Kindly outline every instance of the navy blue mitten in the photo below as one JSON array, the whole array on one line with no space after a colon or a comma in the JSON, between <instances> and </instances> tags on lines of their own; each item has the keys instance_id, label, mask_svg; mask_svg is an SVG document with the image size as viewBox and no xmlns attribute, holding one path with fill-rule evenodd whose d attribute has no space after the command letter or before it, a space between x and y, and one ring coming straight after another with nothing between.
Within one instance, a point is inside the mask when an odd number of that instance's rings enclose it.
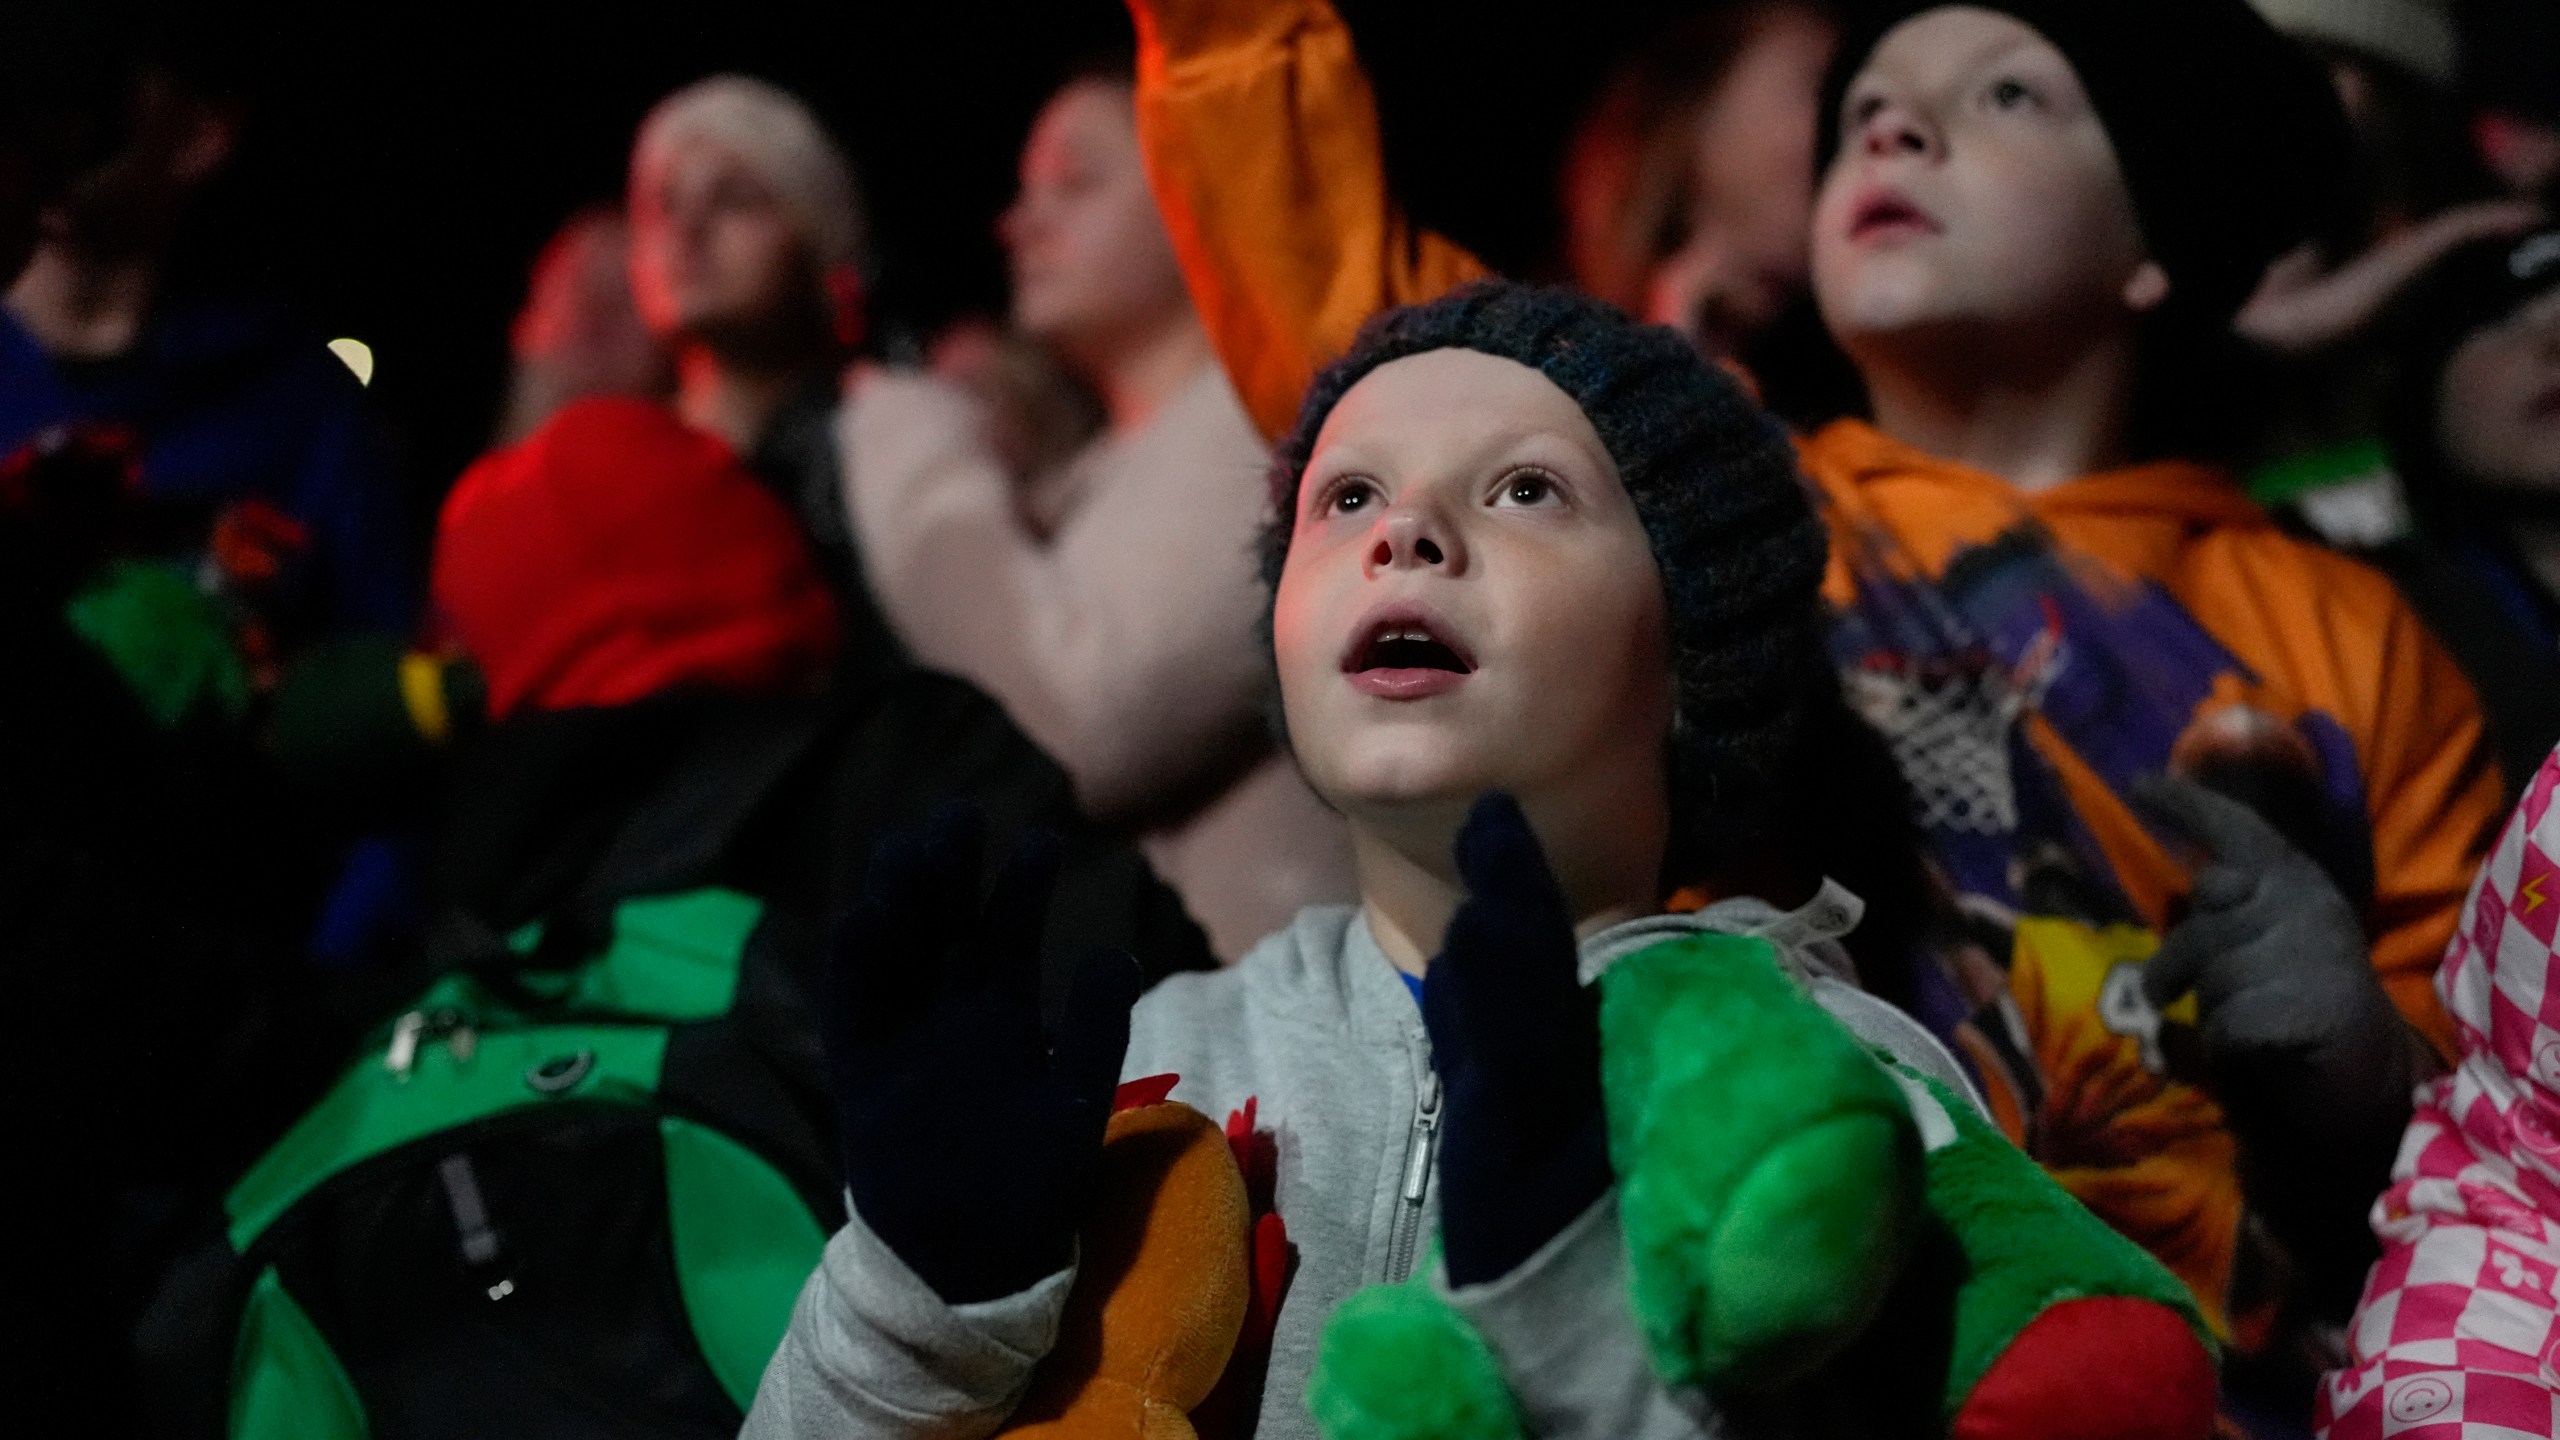
<instances>
[{"instance_id":1,"label":"navy blue mitten","mask_svg":"<svg viewBox=\"0 0 2560 1440\"><path fill-rule=\"evenodd\" d=\"M981 902L982 819L975 808L955 802L918 829L882 841L862 895L836 922L819 1016L849 1192L861 1220L948 1303L963 1304L1017 1293L1068 1264L1119 1077L1141 976L1131 956L1106 950L1086 955L1075 973L1054 1044L1040 1022L1039 941L1061 854L1055 837L1035 831L1018 843Z\"/></svg>"},{"instance_id":2,"label":"navy blue mitten","mask_svg":"<svg viewBox=\"0 0 2560 1440\"><path fill-rule=\"evenodd\" d=\"M1568 905L1516 800L1496 791L1476 802L1455 843L1456 865L1467 892L1425 977L1421 1007L1445 1090L1445 1118L1438 1167L1443 1188L1441 1236L1449 1280L1457 1286L1492 1281L1511 1272L1592 1205L1611 1184L1602 1096L1597 994L1580 983L1578 946Z\"/></svg>"}]
</instances>

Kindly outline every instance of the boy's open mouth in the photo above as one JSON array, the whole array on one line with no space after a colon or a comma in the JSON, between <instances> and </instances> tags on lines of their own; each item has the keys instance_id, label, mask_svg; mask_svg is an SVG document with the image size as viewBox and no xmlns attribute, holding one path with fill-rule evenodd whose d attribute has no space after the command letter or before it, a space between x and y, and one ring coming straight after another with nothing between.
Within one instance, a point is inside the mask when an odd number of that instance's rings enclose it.
<instances>
[{"instance_id":1,"label":"boy's open mouth","mask_svg":"<svg viewBox=\"0 0 2560 1440\"><path fill-rule=\"evenodd\" d=\"M1384 619L1371 626L1360 644L1355 646L1344 669L1352 674L1383 670L1423 669L1445 671L1463 675L1471 672L1474 666L1457 648L1437 635L1426 621L1416 618Z\"/></svg>"},{"instance_id":2,"label":"boy's open mouth","mask_svg":"<svg viewBox=\"0 0 2560 1440\"><path fill-rule=\"evenodd\" d=\"M1384 699L1416 699L1447 692L1475 668L1472 656L1429 616L1402 609L1374 618L1345 656L1341 667L1357 689Z\"/></svg>"},{"instance_id":3,"label":"boy's open mouth","mask_svg":"<svg viewBox=\"0 0 2560 1440\"><path fill-rule=\"evenodd\" d=\"M1863 193L1852 208L1849 225L1850 237L1855 240L1934 234L1940 229L1934 218L1907 197L1889 187L1873 186Z\"/></svg>"}]
</instances>

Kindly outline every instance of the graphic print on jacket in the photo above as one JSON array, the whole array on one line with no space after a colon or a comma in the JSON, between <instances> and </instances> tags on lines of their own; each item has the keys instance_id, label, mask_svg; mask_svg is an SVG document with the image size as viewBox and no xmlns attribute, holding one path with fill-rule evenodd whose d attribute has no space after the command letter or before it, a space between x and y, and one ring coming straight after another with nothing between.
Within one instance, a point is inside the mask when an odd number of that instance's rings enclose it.
<instances>
[{"instance_id":1,"label":"graphic print on jacket","mask_svg":"<svg viewBox=\"0 0 2560 1440\"><path fill-rule=\"evenodd\" d=\"M2067 550L2028 512L1982 541L1956 540L1934 574L1846 483L1824 487L1849 599L1836 605L1831 647L1852 705L1888 736L1904 771L1935 871L1955 899L1956 933L1940 937L1920 975L1921 1015L1969 1064L2001 1126L2086 1204L2164 1261L2192 1288L2218 1331L2249 1344L2272 1308L2278 1257L2246 1218L2235 1139L2206 1087L2192 994L2158 1010L2144 997L2140 974L2185 886L2184 869L2122 801L2141 778L2170 772L2248 799L2362 908L2374 897L2367 785L2350 738L2334 716L2290 697L2221 643L2161 585Z\"/></svg>"}]
</instances>

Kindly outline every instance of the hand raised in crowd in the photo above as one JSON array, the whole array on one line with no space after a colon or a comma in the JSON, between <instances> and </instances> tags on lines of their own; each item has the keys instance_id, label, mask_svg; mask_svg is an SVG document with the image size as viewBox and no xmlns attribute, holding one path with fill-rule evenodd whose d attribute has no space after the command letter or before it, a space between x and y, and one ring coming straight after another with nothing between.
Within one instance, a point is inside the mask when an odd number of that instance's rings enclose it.
<instances>
[{"instance_id":1,"label":"hand raised in crowd","mask_svg":"<svg viewBox=\"0 0 2560 1440\"><path fill-rule=\"evenodd\" d=\"M1570 911L1525 816L1512 796L1496 792L1477 801L1456 840L1455 860L1467 892L1423 981L1422 1011L1445 1087L1445 1122L1439 1161L1444 1255L1451 1284L1495 1281L1515 1269L1594 1203L1611 1183L1602 1097L1597 995L1579 979L1579 954Z\"/></svg>"},{"instance_id":2,"label":"hand raised in crowd","mask_svg":"<svg viewBox=\"0 0 2560 1440\"><path fill-rule=\"evenodd\" d=\"M2334 268L2326 267L2317 246L2307 244L2278 259L2232 324L2243 340L2284 355L2309 355L2354 339L2372 324L2404 288L2454 250L2475 240L2521 234L2542 219L2541 207L2527 201L2497 200L2452 207L2395 233Z\"/></svg>"},{"instance_id":3,"label":"hand raised in crowd","mask_svg":"<svg viewBox=\"0 0 2560 1440\"><path fill-rule=\"evenodd\" d=\"M2268 1125L2304 1125L2330 1133L2397 1132L2408 1116L2410 1089L2419 1074L2421 1042L2401 1019L2371 971L2368 944L2354 909L2322 868L2249 807L2192 781L2162 775L2138 785L2134 795L2151 817L2207 855L2195 875L2187 915L2170 929L2145 970L2144 991L2156 1007L2193 991L2198 1001L2206 1062L2217 1097L2245 1132Z\"/></svg>"},{"instance_id":4,"label":"hand raised in crowd","mask_svg":"<svg viewBox=\"0 0 2560 1440\"><path fill-rule=\"evenodd\" d=\"M862 1221L948 1303L961 1304L1015 1294L1067 1265L1102 1143L1141 981L1135 961L1119 952L1086 955L1075 972L1054 1044L1042 1033L1039 942L1061 855L1055 838L1034 831L1017 844L981 903L982 819L974 808L955 802L918 830L889 837L875 855L865 892L836 922L819 1016L850 1194Z\"/></svg>"}]
</instances>

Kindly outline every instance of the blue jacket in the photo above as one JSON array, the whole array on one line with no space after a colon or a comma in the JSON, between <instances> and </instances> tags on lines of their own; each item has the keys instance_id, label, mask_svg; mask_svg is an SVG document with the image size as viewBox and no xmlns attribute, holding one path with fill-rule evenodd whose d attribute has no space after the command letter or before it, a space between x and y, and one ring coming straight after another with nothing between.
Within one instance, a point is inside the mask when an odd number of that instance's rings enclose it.
<instances>
[{"instance_id":1,"label":"blue jacket","mask_svg":"<svg viewBox=\"0 0 2560 1440\"><path fill-rule=\"evenodd\" d=\"M228 502L254 498L268 502L309 527L309 549L293 583L300 604L323 632L367 628L406 631L416 619L421 573L410 519L359 384L319 340L265 307L199 303L156 316L132 350L109 361L63 362L48 354L6 311L0 311L0 455L13 451L47 427L68 422L116 423L135 431L143 448L141 490L176 514L210 517Z\"/></svg>"}]
</instances>

